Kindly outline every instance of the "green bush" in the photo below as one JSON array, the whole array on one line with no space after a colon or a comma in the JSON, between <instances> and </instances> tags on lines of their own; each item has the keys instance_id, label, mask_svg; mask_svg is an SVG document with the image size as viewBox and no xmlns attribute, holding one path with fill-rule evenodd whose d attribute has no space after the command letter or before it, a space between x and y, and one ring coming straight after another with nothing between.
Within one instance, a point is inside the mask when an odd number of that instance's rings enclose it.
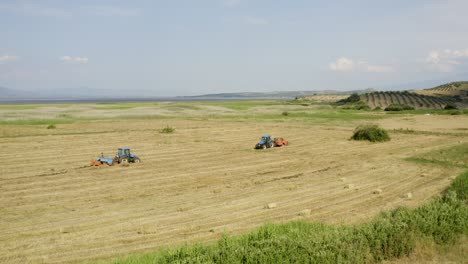
<instances>
[{"instance_id":1,"label":"green bush","mask_svg":"<svg viewBox=\"0 0 468 264\"><path fill-rule=\"evenodd\" d=\"M171 127L167 125L167 126L163 128L160 130L158 131L161 133L166 134L170 134L175 132L175 128Z\"/></svg>"},{"instance_id":2,"label":"green bush","mask_svg":"<svg viewBox=\"0 0 468 264\"><path fill-rule=\"evenodd\" d=\"M360 96L356 93L355 93L350 96L344 99L338 101L335 103L339 105L343 105L345 104L359 102L360 100Z\"/></svg>"},{"instance_id":3,"label":"green bush","mask_svg":"<svg viewBox=\"0 0 468 264\"><path fill-rule=\"evenodd\" d=\"M410 110L414 110L414 107L404 104L391 104L385 108L385 111L397 111Z\"/></svg>"},{"instance_id":4,"label":"green bush","mask_svg":"<svg viewBox=\"0 0 468 264\"><path fill-rule=\"evenodd\" d=\"M468 171L466 171L460 175L456 178L455 178L450 187L446 190L444 195L447 196L450 192L454 192L459 200L466 201L468 200Z\"/></svg>"},{"instance_id":5,"label":"green bush","mask_svg":"<svg viewBox=\"0 0 468 264\"><path fill-rule=\"evenodd\" d=\"M343 109L360 110L370 110L370 108L365 102L359 101L358 102L350 103L348 103L342 106L341 108Z\"/></svg>"},{"instance_id":6,"label":"green bush","mask_svg":"<svg viewBox=\"0 0 468 264\"><path fill-rule=\"evenodd\" d=\"M453 109L457 109L457 106L456 105L452 103L449 103L443 108L449 110Z\"/></svg>"},{"instance_id":7,"label":"green bush","mask_svg":"<svg viewBox=\"0 0 468 264\"><path fill-rule=\"evenodd\" d=\"M464 113L462 111L456 110L454 111L450 111L450 115L461 115Z\"/></svg>"},{"instance_id":8,"label":"green bush","mask_svg":"<svg viewBox=\"0 0 468 264\"><path fill-rule=\"evenodd\" d=\"M53 124L49 124L47 127L47 129L56 129L56 126Z\"/></svg>"},{"instance_id":9,"label":"green bush","mask_svg":"<svg viewBox=\"0 0 468 264\"><path fill-rule=\"evenodd\" d=\"M285 111L283 112L282 113L283 116L288 116L289 114L289 112Z\"/></svg>"},{"instance_id":10,"label":"green bush","mask_svg":"<svg viewBox=\"0 0 468 264\"><path fill-rule=\"evenodd\" d=\"M361 125L356 128L351 139L356 140L367 140L373 142L381 142L388 141L390 140L390 136L388 135L387 131L379 127L378 126L378 125L371 124L369 125Z\"/></svg>"}]
</instances>

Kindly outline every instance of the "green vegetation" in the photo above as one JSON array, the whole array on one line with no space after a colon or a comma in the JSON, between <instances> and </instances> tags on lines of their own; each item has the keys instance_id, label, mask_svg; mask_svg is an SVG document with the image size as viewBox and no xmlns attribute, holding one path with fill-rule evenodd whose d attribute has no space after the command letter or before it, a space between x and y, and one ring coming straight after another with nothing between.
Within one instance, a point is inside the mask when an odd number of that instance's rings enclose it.
<instances>
[{"instance_id":1,"label":"green vegetation","mask_svg":"<svg viewBox=\"0 0 468 264\"><path fill-rule=\"evenodd\" d=\"M412 114L423 115L427 114L442 115L453 115L454 112L457 112L457 114L466 115L468 114L468 109L458 110L435 109L417 109L415 110L411 110L395 111L397 112L391 111L385 113L388 114L393 114L391 115L398 114Z\"/></svg>"},{"instance_id":2,"label":"green vegetation","mask_svg":"<svg viewBox=\"0 0 468 264\"><path fill-rule=\"evenodd\" d=\"M4 104L0 105L0 110L29 110L41 108L50 107L62 108L66 108L71 106L71 104Z\"/></svg>"},{"instance_id":3,"label":"green vegetation","mask_svg":"<svg viewBox=\"0 0 468 264\"><path fill-rule=\"evenodd\" d=\"M388 132L402 134L421 135L425 135L444 136L468 136L468 133L460 132L442 132L430 131L416 130L405 128L407 129L400 128L398 129L393 129Z\"/></svg>"},{"instance_id":4,"label":"green vegetation","mask_svg":"<svg viewBox=\"0 0 468 264\"><path fill-rule=\"evenodd\" d=\"M464 168L468 168L468 143L461 143L463 144L458 144L452 147L436 150L431 151L427 153L421 154L414 157L407 158L407 160L416 162L420 163L436 165L443 166L454 166Z\"/></svg>"},{"instance_id":5,"label":"green vegetation","mask_svg":"<svg viewBox=\"0 0 468 264\"><path fill-rule=\"evenodd\" d=\"M191 104L175 103L171 103L167 105L166 106L167 109L176 110L183 109L196 110L201 109L195 104Z\"/></svg>"},{"instance_id":6,"label":"green vegetation","mask_svg":"<svg viewBox=\"0 0 468 264\"><path fill-rule=\"evenodd\" d=\"M450 115L463 115L463 111L460 111L456 110L458 111L452 111L451 110Z\"/></svg>"},{"instance_id":7,"label":"green vegetation","mask_svg":"<svg viewBox=\"0 0 468 264\"><path fill-rule=\"evenodd\" d=\"M160 103L150 102L98 102L100 103L95 103L99 106L95 107L96 109L109 110L121 110L130 109L138 107L152 107L160 105L158 104Z\"/></svg>"},{"instance_id":8,"label":"green vegetation","mask_svg":"<svg viewBox=\"0 0 468 264\"><path fill-rule=\"evenodd\" d=\"M404 104L391 104L385 108L385 111L397 111L410 110L414 110L414 108L415 107Z\"/></svg>"},{"instance_id":9,"label":"green vegetation","mask_svg":"<svg viewBox=\"0 0 468 264\"><path fill-rule=\"evenodd\" d=\"M370 110L370 108L366 103L362 101L360 96L356 93L344 99L340 100L335 103L336 105L340 106L341 109L362 110Z\"/></svg>"},{"instance_id":10,"label":"green vegetation","mask_svg":"<svg viewBox=\"0 0 468 264\"><path fill-rule=\"evenodd\" d=\"M248 110L254 107L265 106L269 106L282 105L289 104L285 101L253 101L247 100L245 101L217 101L203 102L199 102L197 103L201 105L216 106L228 108L233 110L237 110L241 111Z\"/></svg>"},{"instance_id":11,"label":"green vegetation","mask_svg":"<svg viewBox=\"0 0 468 264\"><path fill-rule=\"evenodd\" d=\"M47 126L47 129L54 129L57 127L53 124L51 124Z\"/></svg>"},{"instance_id":12,"label":"green vegetation","mask_svg":"<svg viewBox=\"0 0 468 264\"><path fill-rule=\"evenodd\" d=\"M166 127L165 127L158 131L161 133L166 134L170 134L175 132L175 128L173 127L171 127L167 125Z\"/></svg>"},{"instance_id":13,"label":"green vegetation","mask_svg":"<svg viewBox=\"0 0 468 264\"><path fill-rule=\"evenodd\" d=\"M457 109L457 106L456 105L452 103L449 103L443 108L447 110L453 109Z\"/></svg>"},{"instance_id":14,"label":"green vegetation","mask_svg":"<svg viewBox=\"0 0 468 264\"><path fill-rule=\"evenodd\" d=\"M338 105L342 105L355 103L361 101L361 100L360 96L356 93L353 94L346 98L338 101L335 103Z\"/></svg>"},{"instance_id":15,"label":"green vegetation","mask_svg":"<svg viewBox=\"0 0 468 264\"><path fill-rule=\"evenodd\" d=\"M85 113L94 109L105 110L130 109L138 107L148 108L148 111L142 111L140 114L129 111L129 115L124 112L111 113L104 115L97 113L93 113L84 118L70 115L70 111L53 111L56 118L38 119L35 113L25 112L19 110L12 113L6 111L3 115L11 120L0 120L0 125L35 125L64 124L77 122L108 121L127 119L135 120L160 119L187 119L208 120L212 119L219 120L239 121L241 122L255 119L260 122L275 120L280 122L284 121L293 122L320 124L326 125L338 122L344 122L358 120L372 120L385 118L385 114L376 112L372 113L350 109L346 110L330 106L304 105L294 101L217 101L213 102L167 102L155 103L151 102L133 103L117 103L111 102L92 104L80 104L84 109L72 110L75 114L79 112ZM204 106L216 106L221 109L210 110ZM223 110L222 107L234 110L229 112ZM190 112L184 112L185 109L194 110Z\"/></svg>"},{"instance_id":16,"label":"green vegetation","mask_svg":"<svg viewBox=\"0 0 468 264\"><path fill-rule=\"evenodd\" d=\"M370 110L370 107L365 103L361 101L357 101L359 102L349 103L348 103L342 106L341 108L344 109L361 110Z\"/></svg>"},{"instance_id":17,"label":"green vegetation","mask_svg":"<svg viewBox=\"0 0 468 264\"><path fill-rule=\"evenodd\" d=\"M232 237L225 234L216 244L187 246L139 255L135 255L112 262L117 264L136 263L308 263L374 263L409 255L415 248L417 241L432 241L441 245L449 245L455 243L460 236L468 234L468 208L467 204L468 190L468 171L458 176L453 183L444 193L441 197L437 197L429 203L416 209L399 208L386 213L381 214L368 223L349 226L336 226L298 221L285 224L268 224L248 234L237 237Z\"/></svg>"},{"instance_id":18,"label":"green vegetation","mask_svg":"<svg viewBox=\"0 0 468 264\"><path fill-rule=\"evenodd\" d=\"M77 120L71 119L29 119L31 120L19 119L21 120L4 121L0 121L0 125L48 125L67 124L73 123Z\"/></svg>"},{"instance_id":19,"label":"green vegetation","mask_svg":"<svg viewBox=\"0 0 468 264\"><path fill-rule=\"evenodd\" d=\"M388 135L387 131L381 128L374 124L369 124L371 125L361 125L356 128L351 139L356 140L367 140L373 142L381 142L388 141L390 140L390 136Z\"/></svg>"},{"instance_id":20,"label":"green vegetation","mask_svg":"<svg viewBox=\"0 0 468 264\"><path fill-rule=\"evenodd\" d=\"M459 82L454 82L448 83L429 89L430 90L445 89L449 88L462 89L468 89L468 82L466 81L461 81Z\"/></svg>"}]
</instances>

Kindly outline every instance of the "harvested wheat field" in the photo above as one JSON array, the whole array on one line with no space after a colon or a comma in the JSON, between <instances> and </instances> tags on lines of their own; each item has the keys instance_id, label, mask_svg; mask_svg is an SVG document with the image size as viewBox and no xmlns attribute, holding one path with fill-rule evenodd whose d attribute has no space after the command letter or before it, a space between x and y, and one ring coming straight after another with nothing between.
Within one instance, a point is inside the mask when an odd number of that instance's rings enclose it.
<instances>
[{"instance_id":1,"label":"harvested wheat field","mask_svg":"<svg viewBox=\"0 0 468 264\"><path fill-rule=\"evenodd\" d=\"M382 211L401 206L415 207L442 191L462 168L412 162L404 159L424 153L465 143L468 138L468 116L403 116L395 115L374 121L388 129L410 128L424 133L391 133L392 141L377 144L349 140L355 125L368 120L356 120L315 124L296 120L269 121L257 122L252 119L206 118L118 119L60 124L52 131L36 125L0 125L2 151L0 158L0 263L43 263L78 262L109 258L163 247L218 239L224 232L239 234L269 222L275 223L299 219L332 223L356 223L364 221ZM113 166L88 167L89 162L103 152L105 156L113 156L118 147L128 147L142 159L141 164L131 164L127 167ZM252 149L260 136L265 133L289 139L290 146L260 151ZM173 134L162 134L157 131L167 125L177 128ZM433 124L444 124L440 128Z\"/></svg>"}]
</instances>

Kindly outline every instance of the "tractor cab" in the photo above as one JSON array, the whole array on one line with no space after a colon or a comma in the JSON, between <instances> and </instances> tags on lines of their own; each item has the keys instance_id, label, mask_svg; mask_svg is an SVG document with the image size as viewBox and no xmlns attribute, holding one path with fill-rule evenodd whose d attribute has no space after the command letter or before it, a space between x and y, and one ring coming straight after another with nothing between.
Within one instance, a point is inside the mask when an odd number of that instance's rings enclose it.
<instances>
[{"instance_id":1,"label":"tractor cab","mask_svg":"<svg viewBox=\"0 0 468 264\"><path fill-rule=\"evenodd\" d=\"M267 134L265 136L264 134L261 138L260 142L258 143L263 144L264 144L270 141L271 141L271 136Z\"/></svg>"},{"instance_id":2,"label":"tractor cab","mask_svg":"<svg viewBox=\"0 0 468 264\"><path fill-rule=\"evenodd\" d=\"M263 135L258 143L256 144L255 149L264 149L274 147L274 143L271 139L271 136L268 134L264 134L266 135Z\"/></svg>"},{"instance_id":3,"label":"tractor cab","mask_svg":"<svg viewBox=\"0 0 468 264\"><path fill-rule=\"evenodd\" d=\"M140 161L140 160L136 155L131 153L129 148L119 148L117 153L114 158L115 162L120 163L129 163L127 162L135 163L139 163Z\"/></svg>"},{"instance_id":4,"label":"tractor cab","mask_svg":"<svg viewBox=\"0 0 468 264\"><path fill-rule=\"evenodd\" d=\"M119 147L118 152L116 156L123 157L130 157L130 149L128 148L120 148Z\"/></svg>"}]
</instances>

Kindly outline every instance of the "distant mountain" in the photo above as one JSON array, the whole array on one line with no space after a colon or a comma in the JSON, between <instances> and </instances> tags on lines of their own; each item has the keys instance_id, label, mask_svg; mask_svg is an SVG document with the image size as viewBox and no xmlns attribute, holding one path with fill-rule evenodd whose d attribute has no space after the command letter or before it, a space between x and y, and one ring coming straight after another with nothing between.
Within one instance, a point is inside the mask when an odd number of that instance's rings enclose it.
<instances>
[{"instance_id":1,"label":"distant mountain","mask_svg":"<svg viewBox=\"0 0 468 264\"><path fill-rule=\"evenodd\" d=\"M300 91L286 91L264 92L252 92L230 93L225 93L207 94L195 96L182 96L182 98L231 98L248 99L252 98L253 99L257 98L262 99L277 99L291 99L297 97L309 96L314 95L344 95L356 93L360 94L367 93L375 91L374 89L368 88L370 89L358 90L341 91L335 90L322 90Z\"/></svg>"}]
</instances>

